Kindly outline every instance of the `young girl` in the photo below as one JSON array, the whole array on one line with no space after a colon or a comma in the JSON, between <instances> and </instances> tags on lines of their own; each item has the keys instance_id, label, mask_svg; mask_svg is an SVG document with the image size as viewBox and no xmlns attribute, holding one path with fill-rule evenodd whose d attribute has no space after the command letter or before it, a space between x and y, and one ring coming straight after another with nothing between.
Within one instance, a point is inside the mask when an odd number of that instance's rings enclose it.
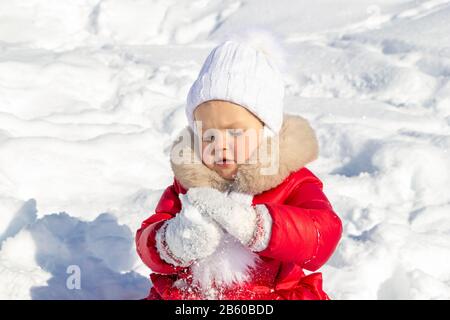
<instances>
[{"instance_id":1,"label":"young girl","mask_svg":"<svg viewBox=\"0 0 450 320\"><path fill-rule=\"evenodd\" d=\"M171 164L174 174L174 183L165 189L153 215L143 222L136 235L137 250L142 260L153 272L150 276L153 286L147 299L285 299L292 300L315 299L330 299L323 290L321 272L305 274L303 270L315 271L327 261L335 249L342 234L342 224L322 190L322 182L304 166L318 157L318 144L313 130L303 117L283 114L284 87L280 51L270 34L249 33L247 38L225 41L210 53L189 92L186 107L188 124L172 147Z\"/></svg>"}]
</instances>

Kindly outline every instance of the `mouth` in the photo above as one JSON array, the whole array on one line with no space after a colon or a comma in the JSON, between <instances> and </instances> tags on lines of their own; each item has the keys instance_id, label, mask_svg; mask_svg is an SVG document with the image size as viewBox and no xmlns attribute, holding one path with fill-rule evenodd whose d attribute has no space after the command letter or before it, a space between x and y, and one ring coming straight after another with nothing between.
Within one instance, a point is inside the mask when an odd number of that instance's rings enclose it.
<instances>
[{"instance_id":1,"label":"mouth","mask_svg":"<svg viewBox=\"0 0 450 320\"><path fill-rule=\"evenodd\" d=\"M215 162L215 165L219 167L225 168L230 167L235 164L235 161L231 159L223 158Z\"/></svg>"}]
</instances>

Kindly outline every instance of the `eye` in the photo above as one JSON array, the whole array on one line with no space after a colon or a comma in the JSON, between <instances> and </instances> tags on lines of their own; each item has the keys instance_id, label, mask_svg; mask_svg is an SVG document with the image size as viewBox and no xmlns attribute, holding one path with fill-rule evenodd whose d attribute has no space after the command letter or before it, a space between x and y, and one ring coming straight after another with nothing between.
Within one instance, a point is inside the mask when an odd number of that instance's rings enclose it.
<instances>
[{"instance_id":1,"label":"eye","mask_svg":"<svg viewBox=\"0 0 450 320\"><path fill-rule=\"evenodd\" d=\"M241 136L243 133L243 129L228 129L228 133L232 136L234 137Z\"/></svg>"},{"instance_id":2,"label":"eye","mask_svg":"<svg viewBox=\"0 0 450 320\"><path fill-rule=\"evenodd\" d=\"M212 134L206 134L205 136L204 134L202 141L205 142L211 142L215 140L215 136Z\"/></svg>"}]
</instances>

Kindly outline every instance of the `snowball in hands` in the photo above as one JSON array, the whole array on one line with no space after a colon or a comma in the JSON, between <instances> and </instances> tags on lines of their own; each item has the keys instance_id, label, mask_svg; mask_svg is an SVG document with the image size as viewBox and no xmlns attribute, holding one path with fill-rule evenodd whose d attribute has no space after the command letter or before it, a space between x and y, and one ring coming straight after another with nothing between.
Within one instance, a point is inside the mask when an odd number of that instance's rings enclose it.
<instances>
[{"instance_id":1,"label":"snowball in hands","mask_svg":"<svg viewBox=\"0 0 450 320\"><path fill-rule=\"evenodd\" d=\"M254 251L261 251L267 247L270 238L272 223L272 219L267 209L263 204L252 207L252 196L245 194L236 192L224 193L216 189L208 187L189 188L186 194L190 201L203 213L209 216L218 223L230 234Z\"/></svg>"},{"instance_id":2,"label":"snowball in hands","mask_svg":"<svg viewBox=\"0 0 450 320\"><path fill-rule=\"evenodd\" d=\"M173 218L165 222L156 234L156 246L162 259L169 263L179 266L189 266L196 260L204 258L212 254L217 247L223 234L219 226L207 216L202 215L200 211L193 205L185 195L180 194L180 199L182 203L182 210Z\"/></svg>"}]
</instances>

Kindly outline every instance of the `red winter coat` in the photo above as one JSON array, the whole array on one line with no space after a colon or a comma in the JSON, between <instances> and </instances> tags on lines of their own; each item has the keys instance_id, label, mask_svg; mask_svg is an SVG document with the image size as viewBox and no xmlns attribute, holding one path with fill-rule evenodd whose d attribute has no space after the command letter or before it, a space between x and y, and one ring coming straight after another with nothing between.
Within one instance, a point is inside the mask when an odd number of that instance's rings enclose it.
<instances>
[{"instance_id":1,"label":"red winter coat","mask_svg":"<svg viewBox=\"0 0 450 320\"><path fill-rule=\"evenodd\" d=\"M252 272L251 280L244 283L234 284L222 291L221 299L236 300L268 300L279 299L298 300L315 299L328 300L329 298L322 288L322 275L318 271L305 276L303 269L315 272L330 258L340 239L342 231L342 224L322 190L322 182L303 165L316 159L318 153L317 142L313 131L306 120L300 117L286 115L279 137L279 165L277 173L269 176L260 174L261 165L242 165L236 178L231 187L238 191L254 195L252 205L264 204L270 213L273 223L268 247L257 253L262 261ZM172 285L178 279L189 279L190 269L171 265L161 259L155 245L155 234L163 222L174 217L181 209L181 203L177 195L192 187L201 186L209 186L222 190L229 188L230 183L202 164L176 164L172 162L172 166L175 176L173 184L166 188L153 214L143 222L136 235L136 244L138 253L142 260L153 272L150 276L153 286L147 299L205 299L200 293L194 291L188 294ZM182 149L195 155L195 151L189 146ZM191 133L190 129L184 129Z\"/></svg>"}]
</instances>

